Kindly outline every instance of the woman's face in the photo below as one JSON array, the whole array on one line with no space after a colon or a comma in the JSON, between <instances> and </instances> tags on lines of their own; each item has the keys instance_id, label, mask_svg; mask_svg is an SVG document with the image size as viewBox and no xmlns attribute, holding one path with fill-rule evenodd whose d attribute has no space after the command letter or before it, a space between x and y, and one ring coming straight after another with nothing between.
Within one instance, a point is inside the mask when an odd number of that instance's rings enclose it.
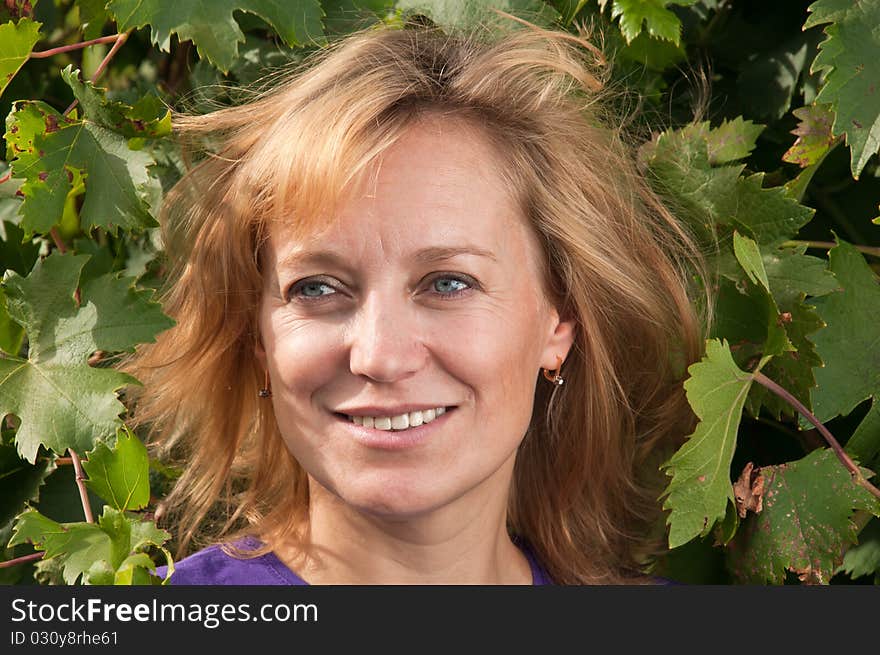
<instances>
[{"instance_id":1,"label":"woman's face","mask_svg":"<svg viewBox=\"0 0 880 655\"><path fill-rule=\"evenodd\" d=\"M311 478L352 507L381 517L418 517L463 498L507 497L516 451L530 422L535 387L541 367L556 368L556 356L566 357L572 342L572 324L561 321L543 292L537 241L494 171L496 158L480 134L459 123L435 119L418 122L383 156L370 183L344 201L333 227L306 240L293 240L281 225L274 227L264 253L264 286L260 317L261 346L256 353L269 369L274 412L286 445Z\"/></svg>"}]
</instances>

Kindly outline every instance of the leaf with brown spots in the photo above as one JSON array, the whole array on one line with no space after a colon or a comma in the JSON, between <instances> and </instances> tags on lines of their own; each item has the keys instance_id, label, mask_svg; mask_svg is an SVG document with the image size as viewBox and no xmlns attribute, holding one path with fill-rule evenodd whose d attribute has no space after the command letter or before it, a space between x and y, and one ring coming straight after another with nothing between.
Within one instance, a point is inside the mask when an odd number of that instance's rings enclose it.
<instances>
[{"instance_id":1,"label":"leaf with brown spots","mask_svg":"<svg viewBox=\"0 0 880 655\"><path fill-rule=\"evenodd\" d=\"M842 561L847 547L856 542L857 528L852 519L853 511L859 508L880 516L880 502L865 489L855 484L850 475L830 449L815 450L801 460L779 465L763 467L759 471L764 478L763 510L746 518L728 548L728 559L731 571L740 582L751 584L783 583L786 570L792 571L806 584L826 584Z\"/></svg>"},{"instance_id":2,"label":"leaf with brown spots","mask_svg":"<svg viewBox=\"0 0 880 655\"><path fill-rule=\"evenodd\" d=\"M797 164L803 168L813 165L822 159L837 139L832 135L832 125L834 116L829 104L819 104L796 109L792 112L800 121L796 129L791 132L798 137L794 144L782 157L784 161Z\"/></svg>"},{"instance_id":3,"label":"leaf with brown spots","mask_svg":"<svg viewBox=\"0 0 880 655\"><path fill-rule=\"evenodd\" d=\"M170 132L170 117L166 108L148 96L132 106L108 100L103 91L78 80L76 71L69 67L62 71L62 79L70 86L85 112L82 119L62 115L46 103L35 101L17 102L7 121L7 150L14 177L25 180L20 189L25 201L20 206L21 224L27 235L46 233L61 221L66 203L75 188L74 180L78 174L84 182L85 192L79 213L84 231L98 226L114 234L120 226L127 231L155 225L148 203L152 189L159 183L149 175L149 167L156 163L149 152L141 148L144 139L159 139Z\"/></svg>"}]
</instances>

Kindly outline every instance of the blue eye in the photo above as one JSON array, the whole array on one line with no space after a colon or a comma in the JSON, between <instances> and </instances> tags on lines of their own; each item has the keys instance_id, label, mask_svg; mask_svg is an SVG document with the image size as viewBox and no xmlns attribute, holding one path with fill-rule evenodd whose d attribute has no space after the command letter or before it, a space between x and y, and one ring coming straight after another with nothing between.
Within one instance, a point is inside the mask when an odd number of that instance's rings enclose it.
<instances>
[{"instance_id":1,"label":"blue eye","mask_svg":"<svg viewBox=\"0 0 880 655\"><path fill-rule=\"evenodd\" d=\"M445 276L437 276L431 283L431 289L439 295L447 297L456 296L471 288L472 284L464 280L457 277Z\"/></svg>"},{"instance_id":2,"label":"blue eye","mask_svg":"<svg viewBox=\"0 0 880 655\"><path fill-rule=\"evenodd\" d=\"M336 289L330 285L319 280L304 280L293 285L288 293L289 297L295 297L313 299L317 299L337 293Z\"/></svg>"}]
</instances>

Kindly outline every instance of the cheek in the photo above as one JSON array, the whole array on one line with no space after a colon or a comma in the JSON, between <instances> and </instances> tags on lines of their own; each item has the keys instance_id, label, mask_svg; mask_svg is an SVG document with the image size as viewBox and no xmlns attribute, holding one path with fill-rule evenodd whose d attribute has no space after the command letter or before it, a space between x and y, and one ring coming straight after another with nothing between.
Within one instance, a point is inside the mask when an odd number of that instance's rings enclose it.
<instances>
[{"instance_id":1,"label":"cheek","mask_svg":"<svg viewBox=\"0 0 880 655\"><path fill-rule=\"evenodd\" d=\"M444 366L455 377L466 383L474 395L474 401L484 404L483 411L504 412L514 416L524 415L529 417L542 348L539 324L543 323L537 309L528 303L518 306L514 303L507 303L469 316L461 316L431 333L431 343L443 345L436 349Z\"/></svg>"},{"instance_id":2,"label":"cheek","mask_svg":"<svg viewBox=\"0 0 880 655\"><path fill-rule=\"evenodd\" d=\"M278 316L264 315L261 325L261 336L274 386L285 391L287 398L307 396L311 390L324 384L335 375L340 351L338 330L315 322L287 319Z\"/></svg>"}]
</instances>

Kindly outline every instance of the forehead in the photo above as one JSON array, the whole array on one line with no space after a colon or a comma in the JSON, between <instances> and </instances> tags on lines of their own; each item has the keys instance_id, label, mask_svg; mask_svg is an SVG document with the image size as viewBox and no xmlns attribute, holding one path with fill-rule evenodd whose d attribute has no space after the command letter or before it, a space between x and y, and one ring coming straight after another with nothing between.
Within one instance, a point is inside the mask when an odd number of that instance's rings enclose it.
<instances>
[{"instance_id":1,"label":"forehead","mask_svg":"<svg viewBox=\"0 0 880 655\"><path fill-rule=\"evenodd\" d=\"M271 225L271 241L279 256L319 247L336 246L353 254L378 243L384 249L412 250L432 246L455 247L473 243L481 248L521 257L537 246L517 201L501 174L501 156L483 130L467 122L435 116L421 119L409 126L396 142L370 164L337 206L334 219L318 231L296 239L282 221Z\"/></svg>"}]
</instances>

